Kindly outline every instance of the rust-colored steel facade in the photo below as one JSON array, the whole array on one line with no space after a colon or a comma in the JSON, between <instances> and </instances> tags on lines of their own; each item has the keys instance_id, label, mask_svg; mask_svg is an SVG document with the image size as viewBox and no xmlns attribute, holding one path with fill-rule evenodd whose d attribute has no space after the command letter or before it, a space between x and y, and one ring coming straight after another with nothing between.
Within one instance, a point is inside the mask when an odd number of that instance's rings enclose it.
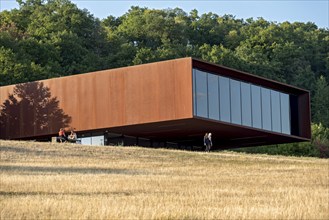
<instances>
[{"instance_id":1,"label":"rust-colored steel facade","mask_svg":"<svg viewBox=\"0 0 329 220\"><path fill-rule=\"evenodd\" d=\"M218 148L235 147L303 141L309 140L311 136L310 125L310 107L309 92L301 89L228 68L191 58L178 59L134 66L89 73L2 87L0 89L1 116L0 125L0 139L33 139L48 138L57 134L60 127L73 128L81 135L87 132L114 133L135 137L146 138L154 143L168 141L190 145L201 145L204 132L211 131L214 137L214 143ZM296 113L295 122L299 125L294 127L299 131L292 134L282 134L249 127L211 120L195 116L193 110L193 84L192 73L194 67L198 69L260 85L296 96Z\"/></svg>"}]
</instances>

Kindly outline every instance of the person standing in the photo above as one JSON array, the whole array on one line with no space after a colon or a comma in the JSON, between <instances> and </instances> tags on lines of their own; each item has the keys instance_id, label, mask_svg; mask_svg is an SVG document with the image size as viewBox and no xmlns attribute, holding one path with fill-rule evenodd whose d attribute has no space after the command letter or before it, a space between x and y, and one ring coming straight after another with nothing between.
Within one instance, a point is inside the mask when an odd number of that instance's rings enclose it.
<instances>
[{"instance_id":1,"label":"person standing","mask_svg":"<svg viewBox=\"0 0 329 220\"><path fill-rule=\"evenodd\" d=\"M205 150L206 152L210 152L210 150L212 146L212 134L210 133L206 133L204 137L204 144L206 148Z\"/></svg>"},{"instance_id":2,"label":"person standing","mask_svg":"<svg viewBox=\"0 0 329 220\"><path fill-rule=\"evenodd\" d=\"M208 137L208 133L205 133L203 140L204 145L206 148L206 140Z\"/></svg>"}]
</instances>

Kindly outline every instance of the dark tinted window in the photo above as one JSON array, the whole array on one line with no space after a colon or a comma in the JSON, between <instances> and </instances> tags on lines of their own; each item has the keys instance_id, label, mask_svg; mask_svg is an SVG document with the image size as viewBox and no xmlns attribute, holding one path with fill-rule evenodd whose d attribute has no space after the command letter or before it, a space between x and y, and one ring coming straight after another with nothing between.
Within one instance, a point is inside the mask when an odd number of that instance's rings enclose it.
<instances>
[{"instance_id":1,"label":"dark tinted window","mask_svg":"<svg viewBox=\"0 0 329 220\"><path fill-rule=\"evenodd\" d=\"M261 97L262 115L262 128L266 130L270 130L272 129L271 120L271 101L270 90L265 88L261 88Z\"/></svg>"},{"instance_id":2,"label":"dark tinted window","mask_svg":"<svg viewBox=\"0 0 329 220\"><path fill-rule=\"evenodd\" d=\"M237 124L241 124L241 99L240 82L238 81L230 79L230 88L231 114L231 122Z\"/></svg>"},{"instance_id":3,"label":"dark tinted window","mask_svg":"<svg viewBox=\"0 0 329 220\"><path fill-rule=\"evenodd\" d=\"M271 90L271 104L272 122L272 131L279 132L281 132L281 120L280 97L280 93L276 91Z\"/></svg>"},{"instance_id":4,"label":"dark tinted window","mask_svg":"<svg viewBox=\"0 0 329 220\"><path fill-rule=\"evenodd\" d=\"M218 75L208 74L208 102L209 118L217 120L219 120L219 97L218 78L220 77L216 76Z\"/></svg>"},{"instance_id":5,"label":"dark tinted window","mask_svg":"<svg viewBox=\"0 0 329 220\"><path fill-rule=\"evenodd\" d=\"M197 69L195 73L196 75L196 112L197 116L204 117L208 117L208 111L207 106L208 108L207 93L207 73L198 70Z\"/></svg>"},{"instance_id":6,"label":"dark tinted window","mask_svg":"<svg viewBox=\"0 0 329 220\"><path fill-rule=\"evenodd\" d=\"M197 108L196 105L197 107L196 98L196 71L197 70L193 69L193 76L192 74L193 80L192 79L193 85L193 109L194 115L197 115L196 110L197 112Z\"/></svg>"},{"instance_id":7,"label":"dark tinted window","mask_svg":"<svg viewBox=\"0 0 329 220\"><path fill-rule=\"evenodd\" d=\"M282 133L289 134L291 133L290 124L290 103L289 96L288 94L280 93L280 99L281 117L281 123Z\"/></svg>"},{"instance_id":8,"label":"dark tinted window","mask_svg":"<svg viewBox=\"0 0 329 220\"><path fill-rule=\"evenodd\" d=\"M298 117L297 113L291 117L290 110L292 103L298 103L288 95L274 90L269 89L221 76L220 76L195 69L193 69L193 107L194 115L202 117L237 124L241 124L247 126L251 126L255 128L263 129L288 134L294 134L299 131L294 130L298 121Z\"/></svg>"},{"instance_id":9,"label":"dark tinted window","mask_svg":"<svg viewBox=\"0 0 329 220\"><path fill-rule=\"evenodd\" d=\"M242 125L251 126L252 126L251 109L251 89L250 84L242 82L241 83L241 94L242 120Z\"/></svg>"},{"instance_id":10,"label":"dark tinted window","mask_svg":"<svg viewBox=\"0 0 329 220\"><path fill-rule=\"evenodd\" d=\"M262 121L261 116L262 118L261 105L261 90L259 86L251 85L251 91L252 109L252 126L256 128L262 128Z\"/></svg>"},{"instance_id":11,"label":"dark tinted window","mask_svg":"<svg viewBox=\"0 0 329 220\"><path fill-rule=\"evenodd\" d=\"M229 78L219 76L219 82L220 100L220 119L221 121L230 122L230 85Z\"/></svg>"}]
</instances>

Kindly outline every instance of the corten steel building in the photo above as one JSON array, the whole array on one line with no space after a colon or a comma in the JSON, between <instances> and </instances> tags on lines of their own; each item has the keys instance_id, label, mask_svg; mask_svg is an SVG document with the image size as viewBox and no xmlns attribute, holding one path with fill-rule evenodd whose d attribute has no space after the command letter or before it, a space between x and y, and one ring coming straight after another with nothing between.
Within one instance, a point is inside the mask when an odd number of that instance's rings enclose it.
<instances>
[{"instance_id":1,"label":"corten steel building","mask_svg":"<svg viewBox=\"0 0 329 220\"><path fill-rule=\"evenodd\" d=\"M134 66L63 77L28 83L1 87L0 92L1 113L0 118L0 139L49 139L57 134L59 128L64 127L68 130L74 127L82 143L104 145L116 144L161 147L187 147L203 145L203 137L206 132L212 132L214 147L218 149L307 141L311 139L310 118L310 97L308 91L247 73L192 58L178 59Z\"/></svg>"}]
</instances>

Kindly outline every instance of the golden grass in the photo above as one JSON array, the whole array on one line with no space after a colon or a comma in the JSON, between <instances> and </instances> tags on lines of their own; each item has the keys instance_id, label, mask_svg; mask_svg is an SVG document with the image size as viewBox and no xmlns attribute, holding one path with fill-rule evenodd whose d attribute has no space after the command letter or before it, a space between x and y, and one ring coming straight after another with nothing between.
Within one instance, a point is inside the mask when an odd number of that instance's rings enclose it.
<instances>
[{"instance_id":1,"label":"golden grass","mask_svg":"<svg viewBox=\"0 0 329 220\"><path fill-rule=\"evenodd\" d=\"M30 142L0 141L1 156L0 165L0 219L329 219L329 160L323 159L257 155L226 152L211 153L131 147L96 147L67 144L54 144Z\"/></svg>"}]
</instances>

